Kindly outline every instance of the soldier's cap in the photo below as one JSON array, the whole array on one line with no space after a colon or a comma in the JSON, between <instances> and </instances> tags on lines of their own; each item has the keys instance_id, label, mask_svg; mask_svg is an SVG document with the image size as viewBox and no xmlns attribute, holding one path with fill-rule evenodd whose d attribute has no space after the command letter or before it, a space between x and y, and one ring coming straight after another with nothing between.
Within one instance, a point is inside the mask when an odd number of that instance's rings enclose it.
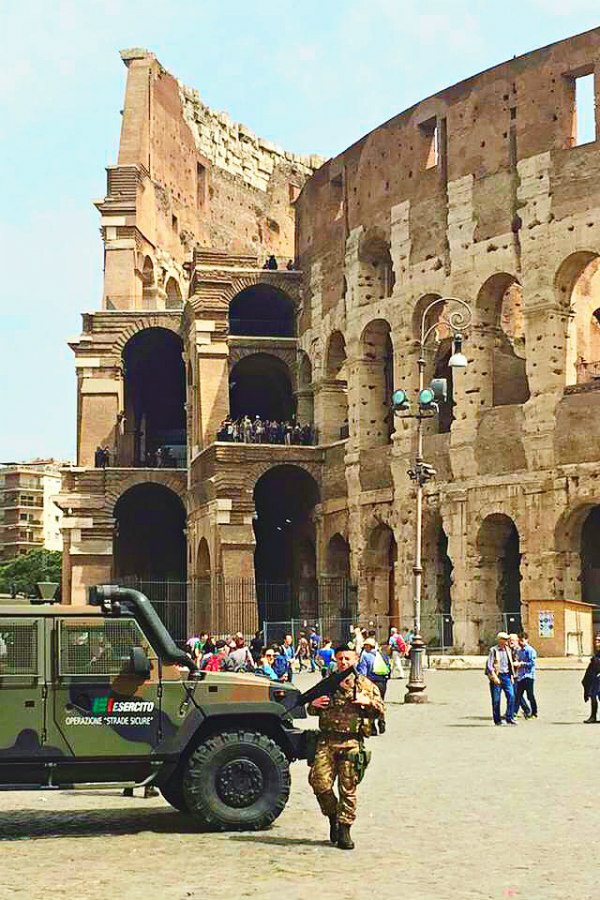
<instances>
[{"instance_id":1,"label":"soldier's cap","mask_svg":"<svg viewBox=\"0 0 600 900\"><path fill-rule=\"evenodd\" d=\"M502 631L497 633L497 639L500 639L509 640L509 634L506 632Z\"/></svg>"},{"instance_id":2,"label":"soldier's cap","mask_svg":"<svg viewBox=\"0 0 600 900\"><path fill-rule=\"evenodd\" d=\"M351 643L345 643L339 645L335 648L334 655L345 652L356 652L354 645Z\"/></svg>"}]
</instances>

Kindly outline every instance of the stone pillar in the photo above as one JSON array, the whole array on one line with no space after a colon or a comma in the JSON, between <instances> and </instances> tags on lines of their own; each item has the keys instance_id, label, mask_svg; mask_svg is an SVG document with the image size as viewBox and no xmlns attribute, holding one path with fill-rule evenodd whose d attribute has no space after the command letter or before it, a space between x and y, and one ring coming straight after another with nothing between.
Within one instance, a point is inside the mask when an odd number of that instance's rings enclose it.
<instances>
[{"instance_id":1,"label":"stone pillar","mask_svg":"<svg viewBox=\"0 0 600 900\"><path fill-rule=\"evenodd\" d=\"M329 444L341 439L341 428L348 415L347 384L344 380L324 379L318 386L315 392L315 408L316 420L319 424L319 443Z\"/></svg>"},{"instance_id":2,"label":"stone pillar","mask_svg":"<svg viewBox=\"0 0 600 900\"><path fill-rule=\"evenodd\" d=\"M103 534L99 537L92 518L64 515L62 522L63 544L63 602L75 605L85 605L87 601L87 589L93 585L113 583L113 544L111 527L103 525L102 530Z\"/></svg>"},{"instance_id":3,"label":"stone pillar","mask_svg":"<svg viewBox=\"0 0 600 900\"><path fill-rule=\"evenodd\" d=\"M201 449L215 441L217 432L222 421L229 413L229 392L228 347L225 340L215 336L216 323L198 319L196 323L197 379L196 397L198 422L198 440Z\"/></svg>"},{"instance_id":4,"label":"stone pillar","mask_svg":"<svg viewBox=\"0 0 600 900\"><path fill-rule=\"evenodd\" d=\"M78 435L77 466L94 467L94 454L97 446L108 447L113 461L117 450L119 439L119 429L118 414L123 408L123 382L113 367L103 370L93 365L96 361L82 358L75 361L80 372L78 380Z\"/></svg>"}]
</instances>

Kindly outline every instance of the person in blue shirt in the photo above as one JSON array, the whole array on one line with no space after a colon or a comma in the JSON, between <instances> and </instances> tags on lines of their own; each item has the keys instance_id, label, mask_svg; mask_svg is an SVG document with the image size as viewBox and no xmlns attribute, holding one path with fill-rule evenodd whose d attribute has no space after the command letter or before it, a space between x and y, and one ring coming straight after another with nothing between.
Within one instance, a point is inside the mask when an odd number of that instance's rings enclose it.
<instances>
[{"instance_id":1,"label":"person in blue shirt","mask_svg":"<svg viewBox=\"0 0 600 900\"><path fill-rule=\"evenodd\" d=\"M536 651L528 642L528 634L523 632L518 635L518 648L516 653L515 700L515 710L522 709L526 719L532 717L537 719L538 711L537 703L534 692L536 661L537 655ZM524 699L526 694L529 703Z\"/></svg>"},{"instance_id":2,"label":"person in blue shirt","mask_svg":"<svg viewBox=\"0 0 600 900\"><path fill-rule=\"evenodd\" d=\"M310 662L311 672L315 672L316 668L316 660L321 643L321 638L315 626L310 631L308 638L310 649Z\"/></svg>"},{"instance_id":3,"label":"person in blue shirt","mask_svg":"<svg viewBox=\"0 0 600 900\"><path fill-rule=\"evenodd\" d=\"M278 676L273 667L273 664L275 660L275 652L272 648L267 648L262 650L258 665L255 671L255 674L260 676L267 677L273 681L279 681Z\"/></svg>"},{"instance_id":4,"label":"person in blue shirt","mask_svg":"<svg viewBox=\"0 0 600 900\"><path fill-rule=\"evenodd\" d=\"M318 655L317 657L320 662L321 672L321 676L324 678L331 674L331 665L334 658L334 650L332 646L332 642L330 638L325 638L323 645L318 651Z\"/></svg>"}]
</instances>

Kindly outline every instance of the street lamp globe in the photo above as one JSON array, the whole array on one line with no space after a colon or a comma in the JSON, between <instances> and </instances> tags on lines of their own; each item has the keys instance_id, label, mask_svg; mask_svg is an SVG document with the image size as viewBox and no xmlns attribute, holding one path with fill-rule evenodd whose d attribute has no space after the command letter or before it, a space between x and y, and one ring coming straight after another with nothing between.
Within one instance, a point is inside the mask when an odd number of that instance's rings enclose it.
<instances>
[{"instance_id":1,"label":"street lamp globe","mask_svg":"<svg viewBox=\"0 0 600 900\"><path fill-rule=\"evenodd\" d=\"M453 369L463 369L467 367L468 361L466 357L462 352L462 343L463 339L461 334L456 334L454 337L454 341L453 352L448 361L448 366Z\"/></svg>"}]
</instances>

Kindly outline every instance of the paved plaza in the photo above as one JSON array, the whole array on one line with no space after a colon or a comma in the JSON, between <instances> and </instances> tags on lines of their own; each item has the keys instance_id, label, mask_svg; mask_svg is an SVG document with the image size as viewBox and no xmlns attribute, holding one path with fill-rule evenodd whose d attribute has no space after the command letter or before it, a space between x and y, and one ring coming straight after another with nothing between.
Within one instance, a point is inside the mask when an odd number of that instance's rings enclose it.
<instances>
[{"instance_id":1,"label":"paved plaza","mask_svg":"<svg viewBox=\"0 0 600 900\"><path fill-rule=\"evenodd\" d=\"M306 782L307 765L294 763L291 803L270 831L246 834L200 834L192 832L185 819L159 799L123 798L118 792L0 793L0 897L105 898L112 897L176 900L188 898L283 896L287 899L331 896L355 898L390 897L450 900L516 897L526 900L598 897L595 842L599 820L595 769L600 728L581 724L587 713L582 701L579 671L542 672L539 681L540 719L501 729L491 726L487 683L481 672L428 672L430 703L427 707L402 706L403 684L395 681L390 687L387 735L370 741L374 760L360 788L359 817L354 832L358 848L352 854L328 846L325 827Z\"/></svg>"}]
</instances>

